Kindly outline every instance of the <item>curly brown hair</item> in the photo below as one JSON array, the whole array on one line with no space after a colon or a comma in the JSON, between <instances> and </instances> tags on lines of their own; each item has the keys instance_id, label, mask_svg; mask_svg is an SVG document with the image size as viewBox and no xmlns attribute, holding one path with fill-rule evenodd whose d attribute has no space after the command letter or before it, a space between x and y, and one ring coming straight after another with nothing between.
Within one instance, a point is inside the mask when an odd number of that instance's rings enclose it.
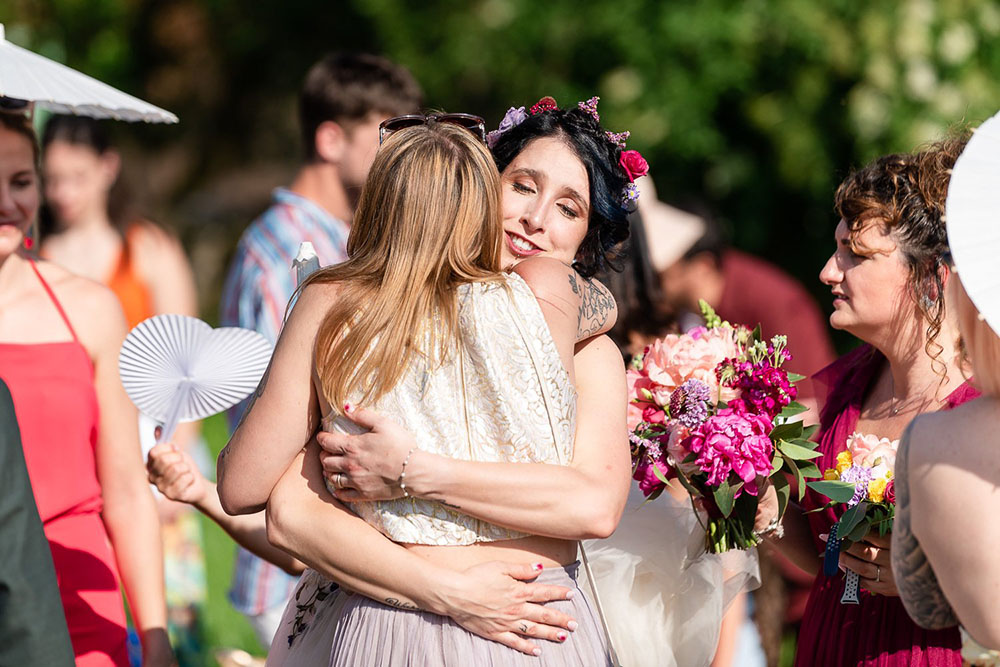
<instances>
[{"instance_id":1,"label":"curly brown hair","mask_svg":"<svg viewBox=\"0 0 1000 667\"><path fill-rule=\"evenodd\" d=\"M853 252L869 256L873 252L858 241L859 233L870 224L877 224L894 239L909 269L908 291L927 322L925 348L928 355L937 363L943 348L936 340L945 317L944 287L941 269L941 255L947 248L945 221L945 204L952 168L965 146L971 133L965 129L950 137L928 145L913 153L887 155L852 173L840 184L835 195L835 210L847 225Z\"/></svg>"}]
</instances>

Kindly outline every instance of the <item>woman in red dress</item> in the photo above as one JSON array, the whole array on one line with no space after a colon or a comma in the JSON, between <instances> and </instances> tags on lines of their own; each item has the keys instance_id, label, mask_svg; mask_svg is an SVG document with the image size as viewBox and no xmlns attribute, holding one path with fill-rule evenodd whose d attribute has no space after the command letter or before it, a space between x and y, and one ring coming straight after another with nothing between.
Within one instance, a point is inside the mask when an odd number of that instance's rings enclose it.
<instances>
[{"instance_id":1,"label":"woman in red dress","mask_svg":"<svg viewBox=\"0 0 1000 667\"><path fill-rule=\"evenodd\" d=\"M111 291L46 262L34 262L23 250L39 204L36 142L27 117L0 111L0 375L11 390L33 492L49 543L78 667L127 667L125 615L119 588L123 584L137 626L142 635L145 666L171 665L173 658L166 632L162 560L157 512L145 476L136 427L136 413L120 385L116 358L127 327L120 306Z\"/></svg>"},{"instance_id":2,"label":"woman in red dress","mask_svg":"<svg viewBox=\"0 0 1000 667\"><path fill-rule=\"evenodd\" d=\"M848 331L866 343L814 376L829 392L821 413L819 436L821 456L816 462L821 470L836 467L838 453L845 450L847 439L854 431L898 440L909 422L918 414L951 408L977 396L963 376L956 323L945 309L944 286L950 276L940 257L947 246L943 214L950 170L966 141L953 138L916 153L885 156L847 178L836 193L836 208L841 218L836 231L837 248L819 275L835 296L831 326ZM860 605L840 603L846 576L841 572L830 578L820 572L814 582L801 627L795 663L797 667L961 667L959 628L931 631L920 628L908 617L896 590L890 561L890 536L872 534L840 555L840 566L860 575ZM844 506L805 514L792 507L782 520L783 536L769 540L808 572L819 572L826 538ZM802 511L822 509L829 499L809 490Z\"/></svg>"}]
</instances>

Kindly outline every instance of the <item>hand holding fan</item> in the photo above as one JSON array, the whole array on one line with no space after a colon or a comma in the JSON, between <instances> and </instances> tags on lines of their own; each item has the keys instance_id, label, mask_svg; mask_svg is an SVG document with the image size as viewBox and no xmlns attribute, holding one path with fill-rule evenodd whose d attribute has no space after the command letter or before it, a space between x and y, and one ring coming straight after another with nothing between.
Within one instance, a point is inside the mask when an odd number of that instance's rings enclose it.
<instances>
[{"instance_id":1,"label":"hand holding fan","mask_svg":"<svg viewBox=\"0 0 1000 667\"><path fill-rule=\"evenodd\" d=\"M260 333L235 327L214 329L198 318L167 313L144 320L129 333L124 342L119 357L119 371L126 393L141 412L161 422L164 426L158 442L168 441L172 437L178 423L202 419L220 412L239 402L256 388L270 361L272 346Z\"/></svg>"}]
</instances>

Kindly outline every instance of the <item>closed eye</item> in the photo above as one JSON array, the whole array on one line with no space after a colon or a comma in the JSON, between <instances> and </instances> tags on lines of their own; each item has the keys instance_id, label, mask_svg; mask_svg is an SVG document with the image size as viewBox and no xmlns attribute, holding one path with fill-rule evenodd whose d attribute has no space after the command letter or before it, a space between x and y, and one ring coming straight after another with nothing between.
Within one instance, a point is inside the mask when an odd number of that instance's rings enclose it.
<instances>
[{"instance_id":1,"label":"closed eye","mask_svg":"<svg viewBox=\"0 0 1000 667\"><path fill-rule=\"evenodd\" d=\"M579 218L579 214L572 208L566 205L559 204L560 211L568 218L573 219Z\"/></svg>"},{"instance_id":2,"label":"closed eye","mask_svg":"<svg viewBox=\"0 0 1000 667\"><path fill-rule=\"evenodd\" d=\"M517 182L513 182L512 186L515 191L524 194L534 194L535 190L528 186Z\"/></svg>"}]
</instances>

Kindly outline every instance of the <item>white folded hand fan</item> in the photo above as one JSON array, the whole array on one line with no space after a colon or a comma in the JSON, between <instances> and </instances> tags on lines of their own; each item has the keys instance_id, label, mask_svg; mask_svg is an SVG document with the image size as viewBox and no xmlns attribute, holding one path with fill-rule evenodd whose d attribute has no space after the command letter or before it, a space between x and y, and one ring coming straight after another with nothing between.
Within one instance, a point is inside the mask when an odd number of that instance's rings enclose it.
<instances>
[{"instance_id":1,"label":"white folded hand fan","mask_svg":"<svg viewBox=\"0 0 1000 667\"><path fill-rule=\"evenodd\" d=\"M141 412L162 423L164 428L157 442L169 441L178 423L202 419L223 411L242 400L256 388L270 361L272 346L261 334L251 330L232 327L214 329L202 320L192 317L172 314L151 317L137 325L126 337L119 356L119 371L126 393Z\"/></svg>"}]
</instances>

